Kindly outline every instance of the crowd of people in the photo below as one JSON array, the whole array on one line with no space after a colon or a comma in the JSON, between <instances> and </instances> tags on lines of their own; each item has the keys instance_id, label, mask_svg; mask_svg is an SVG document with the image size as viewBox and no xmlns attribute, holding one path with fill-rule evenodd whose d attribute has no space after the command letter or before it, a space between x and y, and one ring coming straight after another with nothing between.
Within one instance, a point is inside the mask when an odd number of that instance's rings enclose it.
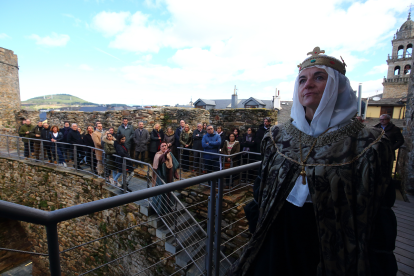
<instances>
[{"instance_id":1,"label":"crowd of people","mask_svg":"<svg viewBox=\"0 0 414 276\"><path fill-rule=\"evenodd\" d=\"M229 167L231 162L235 167L239 162L240 157L222 159L216 154L232 155L243 151L260 152L260 143L266 131L271 126L271 119L267 116L257 132L252 128L248 128L246 133L242 135L237 128L231 129L230 133L225 133L222 126L215 127L206 123L198 123L194 131L183 119L175 130L170 125L164 131L158 123L154 125L153 129L150 133L145 127L144 122L140 121L136 130L126 117L122 119L122 123L115 132L114 127L104 130L101 122L95 122L95 125L89 125L84 132L76 123L64 122L64 126L60 128L56 125L50 126L47 121L40 121L34 126L29 119L23 121L18 133L22 138L24 145L24 155L27 159L31 156L36 160L40 160L42 144L43 144L43 158L51 162L67 168L67 162L73 162L75 168L80 169L82 164L88 165L95 174L104 175L108 181L115 185L119 185L118 180L122 174L123 157L133 158L138 161L133 164L129 160L126 165L127 175L132 176L135 167L144 165L145 161L151 164L156 164L160 160L153 160L162 153L170 153L180 162L183 171L201 173L212 172L224 167ZM106 167L102 166L105 161Z\"/></svg>"}]
</instances>

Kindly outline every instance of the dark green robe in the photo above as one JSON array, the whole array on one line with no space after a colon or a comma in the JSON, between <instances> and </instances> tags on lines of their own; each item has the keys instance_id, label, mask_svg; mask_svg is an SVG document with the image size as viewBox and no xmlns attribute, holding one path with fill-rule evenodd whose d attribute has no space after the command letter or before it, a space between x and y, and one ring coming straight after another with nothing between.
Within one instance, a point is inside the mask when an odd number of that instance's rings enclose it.
<instances>
[{"instance_id":1,"label":"dark green robe","mask_svg":"<svg viewBox=\"0 0 414 276\"><path fill-rule=\"evenodd\" d=\"M317 270L317 275L358 275L362 276L377 275L371 270L378 260L386 260L393 271L396 267L393 253L396 224L391 227L390 235L384 234L384 229L378 221L385 217L392 219L392 202L385 206L385 196L391 183L392 153L389 141L381 130L367 127L355 119L350 124L339 129L319 136L317 142L306 163L313 166L306 166L306 175L312 200L316 221L319 244L320 260ZM282 156L283 155L300 162L299 131L290 122L285 125L272 127L265 135L261 145L262 161L260 186L257 198L259 214L255 232L238 260L228 272L228 275L252 275L251 270L257 262L256 258L271 227L283 205L287 203L286 199L292 189L301 170L298 164ZM307 155L315 138L301 132L303 156ZM382 246L372 242L385 239L386 244ZM351 161L360 155L352 164L340 165ZM330 164L335 166L318 166L314 164ZM281 155L277 152L276 143Z\"/></svg>"}]
</instances>

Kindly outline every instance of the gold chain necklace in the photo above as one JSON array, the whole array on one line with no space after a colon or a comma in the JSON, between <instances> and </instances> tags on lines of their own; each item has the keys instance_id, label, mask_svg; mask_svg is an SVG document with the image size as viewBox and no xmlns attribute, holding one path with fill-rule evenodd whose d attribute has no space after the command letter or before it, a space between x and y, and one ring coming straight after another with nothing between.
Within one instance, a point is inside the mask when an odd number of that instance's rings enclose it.
<instances>
[{"instance_id":1,"label":"gold chain necklace","mask_svg":"<svg viewBox=\"0 0 414 276\"><path fill-rule=\"evenodd\" d=\"M272 134L275 126L269 130L270 137L277 152L280 155L286 159L303 167L302 168L300 175L302 176L302 184L306 184L306 173L304 169L306 164L305 163L307 160L311 152L316 144L317 139L315 139L315 141L312 146L307 156L303 162L302 159L302 155L301 136L299 131L299 136L300 140L299 142L300 146L301 162L299 162L287 156L281 152L277 146ZM312 164L307 164L307 166L316 166L329 167L342 166L346 165L351 164L360 158L367 150L380 141L383 136L384 136L386 131L382 130L381 134L371 143L365 148L362 151L362 152L349 161L341 163L327 164L314 163Z\"/></svg>"},{"instance_id":2,"label":"gold chain necklace","mask_svg":"<svg viewBox=\"0 0 414 276\"><path fill-rule=\"evenodd\" d=\"M302 148L301 133L303 132L299 132L299 139L300 157L302 169L300 173L300 174L302 177L302 184L305 185L306 185L306 173L305 168L307 159L309 158L310 154L314 148L317 142L318 138L316 138L311 147L305 159L303 159ZM326 133L330 128L329 128L323 132L320 136Z\"/></svg>"}]
</instances>

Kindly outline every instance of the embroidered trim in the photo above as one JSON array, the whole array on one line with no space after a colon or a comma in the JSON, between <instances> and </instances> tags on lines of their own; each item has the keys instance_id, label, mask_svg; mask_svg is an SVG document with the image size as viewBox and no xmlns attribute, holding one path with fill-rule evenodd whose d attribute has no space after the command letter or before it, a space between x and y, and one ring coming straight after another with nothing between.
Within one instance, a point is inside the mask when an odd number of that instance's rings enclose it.
<instances>
[{"instance_id":1,"label":"embroidered trim","mask_svg":"<svg viewBox=\"0 0 414 276\"><path fill-rule=\"evenodd\" d=\"M337 142L346 138L350 136L353 136L360 131L366 126L359 121L353 118L353 122L342 127L337 130L323 134L316 138L307 134L303 133L292 124L293 119L291 119L290 122L286 123L283 128L286 133L292 137L295 141L299 143L300 139L299 138L299 133L301 132L302 138L301 140L303 144L308 146L312 146L315 140L317 140L315 147L319 147Z\"/></svg>"},{"instance_id":2,"label":"embroidered trim","mask_svg":"<svg viewBox=\"0 0 414 276\"><path fill-rule=\"evenodd\" d=\"M381 135L377 137L377 139L371 143L359 154L349 161L344 163L324 164L317 163L311 164L306 164L307 167L314 166L330 167L341 166L347 165L352 163L359 159L367 150L380 141L383 136L384 136L385 132L386 131L382 130ZM287 156L281 152L280 151L275 142L272 133L275 126L270 129L270 134L269 132L272 141L279 155L280 155L286 159L301 166L302 166L301 162L299 162ZM315 139L319 139L319 136L318 138ZM304 135L304 133L301 134Z\"/></svg>"}]
</instances>

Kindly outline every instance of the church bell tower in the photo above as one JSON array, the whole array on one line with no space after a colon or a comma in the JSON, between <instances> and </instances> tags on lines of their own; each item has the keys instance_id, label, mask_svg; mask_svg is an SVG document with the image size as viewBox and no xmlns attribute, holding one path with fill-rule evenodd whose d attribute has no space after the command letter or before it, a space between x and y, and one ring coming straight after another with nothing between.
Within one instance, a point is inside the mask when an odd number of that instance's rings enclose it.
<instances>
[{"instance_id":1,"label":"church bell tower","mask_svg":"<svg viewBox=\"0 0 414 276\"><path fill-rule=\"evenodd\" d=\"M387 62L388 66L388 70L387 77L384 77L383 84L383 98L402 98L407 96L408 89L409 77L412 66L412 52L414 41L414 23L411 19L411 8L410 10L407 21L403 23L399 30L398 29L392 41L392 54L388 56Z\"/></svg>"}]
</instances>

